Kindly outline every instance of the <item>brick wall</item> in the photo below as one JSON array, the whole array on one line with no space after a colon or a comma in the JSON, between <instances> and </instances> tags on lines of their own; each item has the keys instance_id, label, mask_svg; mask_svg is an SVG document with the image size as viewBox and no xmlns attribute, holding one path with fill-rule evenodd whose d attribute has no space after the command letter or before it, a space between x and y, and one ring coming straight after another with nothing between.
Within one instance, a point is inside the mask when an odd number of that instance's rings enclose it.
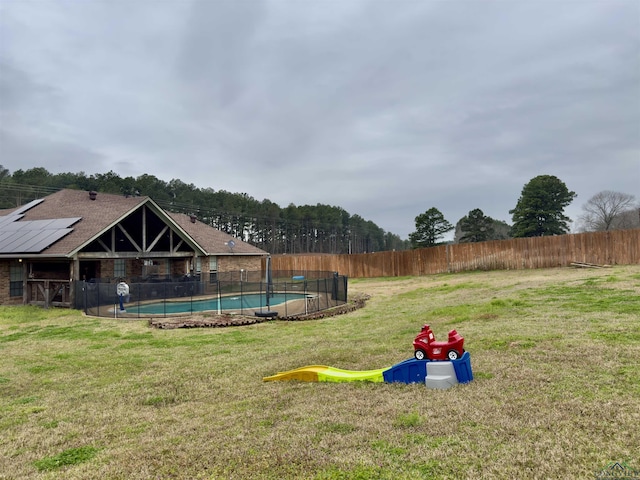
<instances>
[{"instance_id":1,"label":"brick wall","mask_svg":"<svg viewBox=\"0 0 640 480\"><path fill-rule=\"evenodd\" d=\"M113 261L111 260L101 260L100 263L100 277L103 279L109 278L113 278L114 272L114 268Z\"/></svg>"},{"instance_id":2,"label":"brick wall","mask_svg":"<svg viewBox=\"0 0 640 480\"><path fill-rule=\"evenodd\" d=\"M7 304L10 298L9 295L9 286L10 282L9 277L9 261L0 261L0 304Z\"/></svg>"},{"instance_id":3,"label":"brick wall","mask_svg":"<svg viewBox=\"0 0 640 480\"><path fill-rule=\"evenodd\" d=\"M10 266L11 260L0 260L0 305L19 305L23 303L23 299L22 296L14 297L10 297Z\"/></svg>"},{"instance_id":4,"label":"brick wall","mask_svg":"<svg viewBox=\"0 0 640 480\"><path fill-rule=\"evenodd\" d=\"M186 267L188 260L184 258L180 258L178 259L172 259L170 269L171 267L171 275L175 277L187 274Z\"/></svg>"},{"instance_id":5,"label":"brick wall","mask_svg":"<svg viewBox=\"0 0 640 480\"><path fill-rule=\"evenodd\" d=\"M262 267L261 266L262 257L258 256L220 256L218 259L218 272L222 273L229 272L236 272L241 270L250 271L260 271Z\"/></svg>"}]
</instances>

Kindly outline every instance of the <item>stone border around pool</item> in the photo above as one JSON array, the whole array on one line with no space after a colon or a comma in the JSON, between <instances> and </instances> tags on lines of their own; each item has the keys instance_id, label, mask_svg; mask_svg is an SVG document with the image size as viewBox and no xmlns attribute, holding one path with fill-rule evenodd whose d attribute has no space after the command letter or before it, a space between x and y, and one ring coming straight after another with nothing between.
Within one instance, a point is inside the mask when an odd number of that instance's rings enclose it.
<instances>
[{"instance_id":1,"label":"stone border around pool","mask_svg":"<svg viewBox=\"0 0 640 480\"><path fill-rule=\"evenodd\" d=\"M269 318L254 316L231 314L214 314L210 315L193 315L188 317L153 319L149 319L149 326L160 329L193 328L215 328L250 325L274 320ZM330 317L348 313L364 307L366 303L371 297L366 294L360 294L349 299L350 300L345 304L325 310L304 315L300 315L285 317L277 317L275 320L289 321L299 321L312 320Z\"/></svg>"}]
</instances>

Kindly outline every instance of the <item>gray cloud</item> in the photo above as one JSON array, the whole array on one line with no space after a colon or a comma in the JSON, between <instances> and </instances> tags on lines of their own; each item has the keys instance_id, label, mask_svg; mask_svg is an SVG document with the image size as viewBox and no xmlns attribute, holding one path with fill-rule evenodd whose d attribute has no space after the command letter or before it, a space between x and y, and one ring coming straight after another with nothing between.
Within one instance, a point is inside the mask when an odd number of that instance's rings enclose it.
<instances>
[{"instance_id":1,"label":"gray cloud","mask_svg":"<svg viewBox=\"0 0 640 480\"><path fill-rule=\"evenodd\" d=\"M532 2L389 2L354 0L349 2L245 1L92 2L0 0L0 129L0 163L11 170L43 166L51 171L103 172L112 169L124 176L148 173L167 181L175 177L201 187L246 193L260 200L267 198L283 206L321 203L339 206L405 238L414 228L414 218L434 205L453 223L475 208L507 222L525 183L538 174L555 174L580 196L566 212L575 219L583 202L601 190L615 190L640 196L640 4L632 0Z\"/></svg>"}]
</instances>

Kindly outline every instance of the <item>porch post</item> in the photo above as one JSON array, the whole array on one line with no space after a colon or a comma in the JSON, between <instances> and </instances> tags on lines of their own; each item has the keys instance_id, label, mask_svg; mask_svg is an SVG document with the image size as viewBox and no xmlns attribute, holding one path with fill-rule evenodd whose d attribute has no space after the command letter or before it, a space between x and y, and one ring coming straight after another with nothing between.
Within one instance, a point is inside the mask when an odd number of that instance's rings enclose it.
<instances>
[{"instance_id":1,"label":"porch post","mask_svg":"<svg viewBox=\"0 0 640 480\"><path fill-rule=\"evenodd\" d=\"M22 277L23 287L23 305L29 304L28 303L28 297L29 299L27 288L28 290L28 270L27 261L23 261L23 273Z\"/></svg>"},{"instance_id":2,"label":"porch post","mask_svg":"<svg viewBox=\"0 0 640 480\"><path fill-rule=\"evenodd\" d=\"M49 280L44 280L44 309L48 309L50 305L50 284Z\"/></svg>"},{"instance_id":3,"label":"porch post","mask_svg":"<svg viewBox=\"0 0 640 480\"><path fill-rule=\"evenodd\" d=\"M75 308L75 286L74 282L79 280L80 276L79 261L77 254L72 259L70 266L70 280L69 297L69 301L71 308Z\"/></svg>"}]
</instances>

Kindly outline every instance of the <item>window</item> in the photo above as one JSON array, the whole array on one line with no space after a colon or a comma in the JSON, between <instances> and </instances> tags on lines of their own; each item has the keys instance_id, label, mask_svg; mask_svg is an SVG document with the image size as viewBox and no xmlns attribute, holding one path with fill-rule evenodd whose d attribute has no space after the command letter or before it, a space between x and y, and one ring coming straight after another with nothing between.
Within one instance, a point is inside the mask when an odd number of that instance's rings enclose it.
<instances>
[{"instance_id":1,"label":"window","mask_svg":"<svg viewBox=\"0 0 640 480\"><path fill-rule=\"evenodd\" d=\"M157 276L159 271L158 262L151 259L144 259L142 269L142 277L148 277Z\"/></svg>"},{"instance_id":2,"label":"window","mask_svg":"<svg viewBox=\"0 0 640 480\"><path fill-rule=\"evenodd\" d=\"M209 265L210 269L209 276L209 282L212 284L216 282L217 280L217 257L213 256L212 256L210 257L209 258Z\"/></svg>"},{"instance_id":3,"label":"window","mask_svg":"<svg viewBox=\"0 0 640 480\"><path fill-rule=\"evenodd\" d=\"M115 259L114 262L114 277L117 278L122 278L126 277L126 268L125 259Z\"/></svg>"},{"instance_id":4,"label":"window","mask_svg":"<svg viewBox=\"0 0 640 480\"><path fill-rule=\"evenodd\" d=\"M23 293L24 268L22 262L12 262L10 265L10 276L9 293L11 297L21 297Z\"/></svg>"}]
</instances>

